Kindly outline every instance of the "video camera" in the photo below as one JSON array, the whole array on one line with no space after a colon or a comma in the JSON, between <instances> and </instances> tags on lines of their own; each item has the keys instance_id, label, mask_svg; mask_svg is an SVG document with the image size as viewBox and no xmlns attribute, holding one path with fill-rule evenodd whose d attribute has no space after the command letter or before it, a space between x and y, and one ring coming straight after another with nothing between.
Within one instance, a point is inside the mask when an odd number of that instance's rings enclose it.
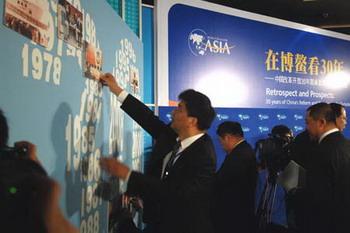
<instances>
[{"instance_id":1,"label":"video camera","mask_svg":"<svg viewBox=\"0 0 350 233\"><path fill-rule=\"evenodd\" d=\"M270 176L276 177L277 173L285 168L291 159L291 148L293 140L292 136L287 134L283 135L279 134L271 133L268 138L257 141L255 147L255 151L263 166L265 166L269 171Z\"/></svg>"},{"instance_id":2,"label":"video camera","mask_svg":"<svg viewBox=\"0 0 350 233\"><path fill-rule=\"evenodd\" d=\"M0 157L4 157L9 158L7 157L16 158L27 158L29 154L28 153L28 148L24 146L18 147L9 147L5 146L7 147L0 148Z\"/></svg>"}]
</instances>

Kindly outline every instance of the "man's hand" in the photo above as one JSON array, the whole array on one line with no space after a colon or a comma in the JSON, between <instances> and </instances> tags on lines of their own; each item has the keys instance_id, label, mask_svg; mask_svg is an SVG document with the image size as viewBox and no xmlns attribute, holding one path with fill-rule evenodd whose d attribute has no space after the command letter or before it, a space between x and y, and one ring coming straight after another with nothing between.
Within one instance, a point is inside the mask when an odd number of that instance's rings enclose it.
<instances>
[{"instance_id":1,"label":"man's hand","mask_svg":"<svg viewBox=\"0 0 350 233\"><path fill-rule=\"evenodd\" d=\"M26 148L27 150L29 160L30 159L40 164L40 162L37 157L37 150L36 145L33 144L27 141L19 141L15 143L15 147L18 148Z\"/></svg>"},{"instance_id":2,"label":"man's hand","mask_svg":"<svg viewBox=\"0 0 350 233\"><path fill-rule=\"evenodd\" d=\"M112 92L118 96L123 90L119 85L116 80L114 76L113 75L109 73L104 73L106 74L101 74L100 79L103 84L108 86L111 92Z\"/></svg>"},{"instance_id":3,"label":"man's hand","mask_svg":"<svg viewBox=\"0 0 350 233\"><path fill-rule=\"evenodd\" d=\"M121 163L117 160L113 158L101 158L100 160L100 164L101 168L110 174L123 180L127 180L126 179L130 170L127 166Z\"/></svg>"}]
</instances>

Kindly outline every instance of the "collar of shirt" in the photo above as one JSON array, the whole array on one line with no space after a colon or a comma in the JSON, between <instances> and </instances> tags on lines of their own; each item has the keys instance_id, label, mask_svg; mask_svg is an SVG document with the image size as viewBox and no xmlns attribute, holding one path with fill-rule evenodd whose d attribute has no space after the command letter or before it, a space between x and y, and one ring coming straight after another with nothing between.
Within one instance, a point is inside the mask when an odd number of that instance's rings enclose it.
<instances>
[{"instance_id":1,"label":"collar of shirt","mask_svg":"<svg viewBox=\"0 0 350 233\"><path fill-rule=\"evenodd\" d=\"M339 131L339 129L338 128L334 128L330 130L325 132L325 133L322 134L318 141L318 143L322 143L320 142L328 135L335 132Z\"/></svg>"},{"instance_id":2,"label":"collar of shirt","mask_svg":"<svg viewBox=\"0 0 350 233\"><path fill-rule=\"evenodd\" d=\"M180 153L188 147L202 136L204 135L204 133L200 133L200 134L195 135L185 139L182 142L181 140L181 145L177 153L178 156L174 159L174 164L180 156ZM163 162L162 169L161 178L163 178L166 164L167 164L170 158L172 152L171 151L164 157ZM176 139L179 140L179 138Z\"/></svg>"},{"instance_id":3,"label":"collar of shirt","mask_svg":"<svg viewBox=\"0 0 350 233\"><path fill-rule=\"evenodd\" d=\"M204 135L204 133L200 133L200 134L195 135L187 138L181 141L181 146L178 151L178 155L180 153L188 147L197 140ZM179 139L180 138L176 139L179 140Z\"/></svg>"},{"instance_id":4,"label":"collar of shirt","mask_svg":"<svg viewBox=\"0 0 350 233\"><path fill-rule=\"evenodd\" d=\"M240 144L246 140L244 138L239 141L234 145L232 150L238 146Z\"/></svg>"}]
</instances>

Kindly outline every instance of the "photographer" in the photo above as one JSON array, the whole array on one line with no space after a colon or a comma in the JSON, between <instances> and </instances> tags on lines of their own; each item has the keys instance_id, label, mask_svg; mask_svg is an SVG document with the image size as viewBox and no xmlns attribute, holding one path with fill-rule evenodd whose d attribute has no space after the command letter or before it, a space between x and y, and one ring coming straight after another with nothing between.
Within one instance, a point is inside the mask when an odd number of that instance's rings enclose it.
<instances>
[{"instance_id":1,"label":"photographer","mask_svg":"<svg viewBox=\"0 0 350 233\"><path fill-rule=\"evenodd\" d=\"M3 156L11 155L16 156L20 156L24 157L27 155L29 159L36 162L40 164L39 160L37 159L36 152L36 147L35 145L31 143L26 141L22 141L16 142L14 147L12 148L7 145L8 143L9 133L9 129L6 118L5 117L2 110L0 108L0 155Z\"/></svg>"},{"instance_id":2,"label":"photographer","mask_svg":"<svg viewBox=\"0 0 350 233\"><path fill-rule=\"evenodd\" d=\"M287 224L286 205L285 200L286 192L283 187L277 184L277 179L280 173L288 163L290 159L290 154L289 150L293 137L292 131L285 125L277 125L272 129L271 133L267 139L259 140L256 144L256 151L260 162L258 170L259 170L256 194L256 212L259 232L264 233L287 232Z\"/></svg>"},{"instance_id":3,"label":"photographer","mask_svg":"<svg viewBox=\"0 0 350 233\"><path fill-rule=\"evenodd\" d=\"M0 211L0 224L1 228L4 232L15 233L20 233L24 232L33 233L76 233L79 231L67 221L59 207L59 199L60 189L59 184L47 176L46 172L39 162L36 155L36 145L24 141L15 143L15 148L7 147L9 133L7 121L3 113L0 108Z\"/></svg>"},{"instance_id":4,"label":"photographer","mask_svg":"<svg viewBox=\"0 0 350 233\"><path fill-rule=\"evenodd\" d=\"M133 220L135 218L136 214L142 212L143 205L140 199L135 197L130 197L126 194L122 194L117 196L112 199L110 204L109 219L109 233L142 233L136 226Z\"/></svg>"}]
</instances>

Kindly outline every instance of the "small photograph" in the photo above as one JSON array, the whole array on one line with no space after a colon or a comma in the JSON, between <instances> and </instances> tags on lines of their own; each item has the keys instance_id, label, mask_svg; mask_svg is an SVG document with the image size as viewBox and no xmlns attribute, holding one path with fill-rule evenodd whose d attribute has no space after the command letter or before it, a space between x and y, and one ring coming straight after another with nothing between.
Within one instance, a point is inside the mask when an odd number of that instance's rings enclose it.
<instances>
[{"instance_id":1,"label":"small photograph","mask_svg":"<svg viewBox=\"0 0 350 233\"><path fill-rule=\"evenodd\" d=\"M139 93L140 88L139 77L139 72L137 68L133 66L131 66L130 69L130 84L132 88L134 94Z\"/></svg>"},{"instance_id":2,"label":"small photograph","mask_svg":"<svg viewBox=\"0 0 350 233\"><path fill-rule=\"evenodd\" d=\"M65 0L59 0L58 5L58 37L66 42L71 45L77 48L82 48L82 36L83 16L81 12L68 2Z\"/></svg>"},{"instance_id":3,"label":"small photograph","mask_svg":"<svg viewBox=\"0 0 350 233\"><path fill-rule=\"evenodd\" d=\"M84 49L85 53L84 60L84 73L85 77L91 78L97 80L99 80L101 75L103 59L102 56L102 52L101 50L96 48L92 45L85 41L84 44Z\"/></svg>"},{"instance_id":4,"label":"small photograph","mask_svg":"<svg viewBox=\"0 0 350 233\"><path fill-rule=\"evenodd\" d=\"M49 35L49 4L47 0L6 0L5 3L4 19L3 21L4 25L13 30L39 44L45 47L47 47L50 39Z\"/></svg>"}]
</instances>

